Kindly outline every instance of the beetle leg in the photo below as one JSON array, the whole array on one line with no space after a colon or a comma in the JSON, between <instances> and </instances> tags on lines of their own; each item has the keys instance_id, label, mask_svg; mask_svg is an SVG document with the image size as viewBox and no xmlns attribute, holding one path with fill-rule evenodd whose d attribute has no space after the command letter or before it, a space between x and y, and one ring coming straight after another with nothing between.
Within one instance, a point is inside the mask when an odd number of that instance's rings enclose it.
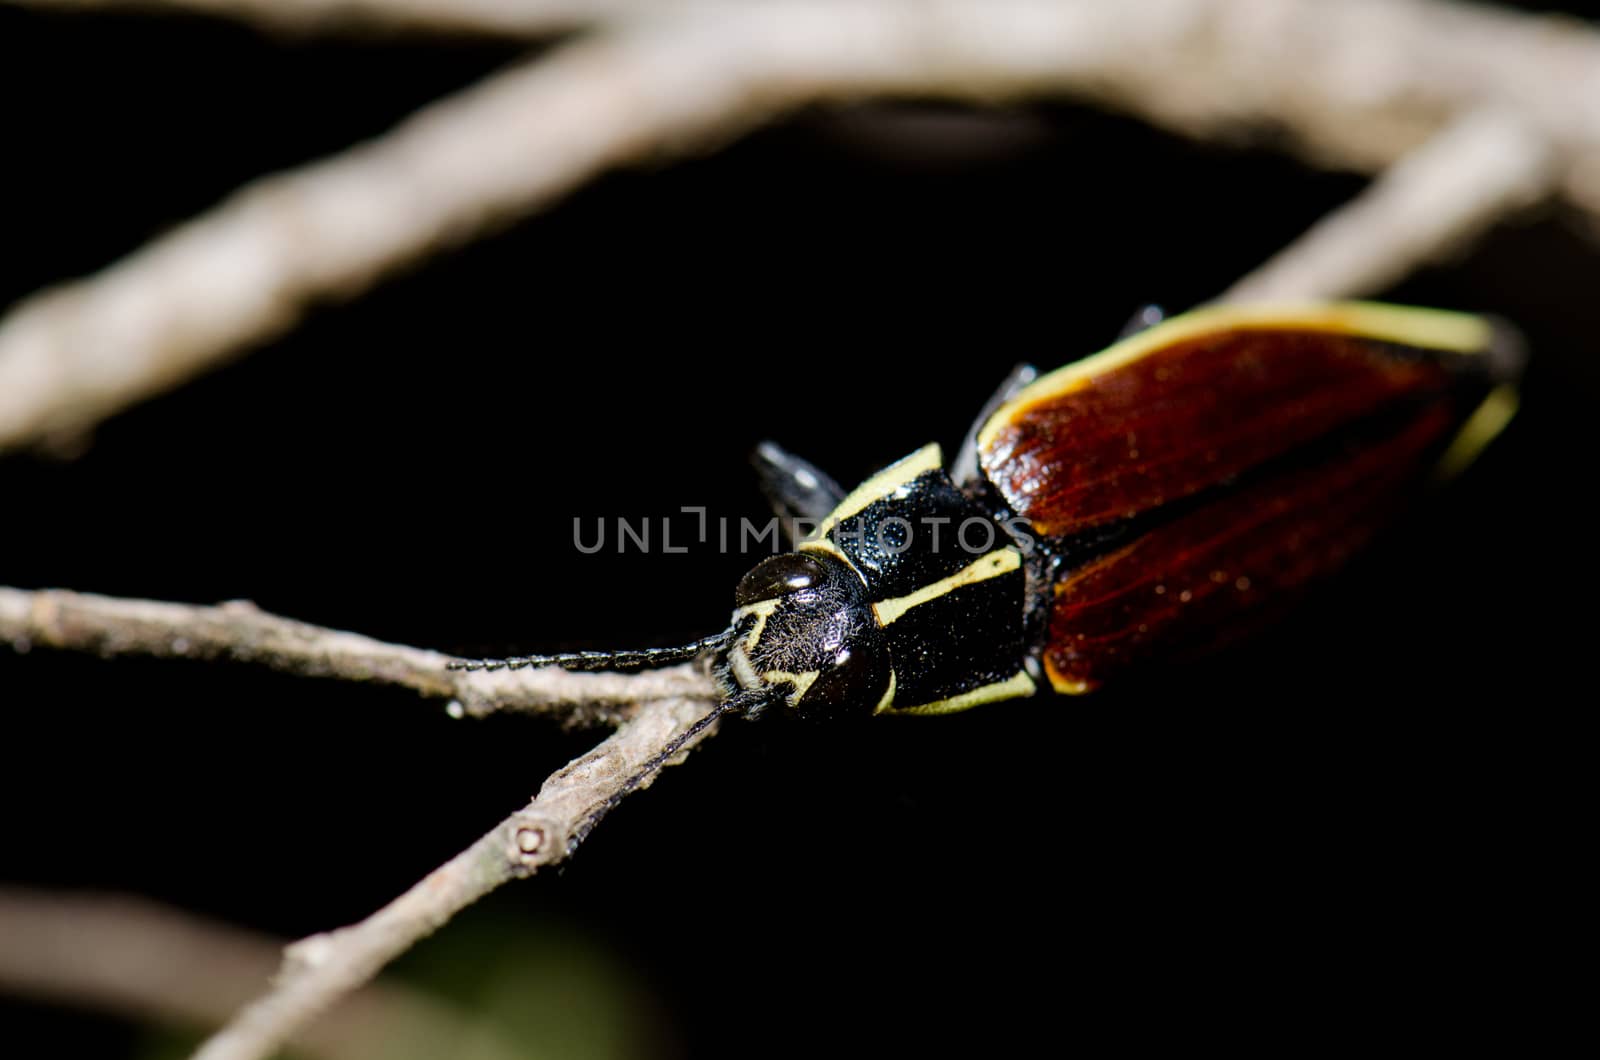
<instances>
[{"instance_id":1,"label":"beetle leg","mask_svg":"<svg viewBox=\"0 0 1600 1060\"><path fill-rule=\"evenodd\" d=\"M1037 368L1029 364L1017 364L985 404L965 438L952 469L952 479L959 488L977 480L979 472L977 453L977 436L983 425L996 410L1038 376Z\"/></svg>"},{"instance_id":2,"label":"beetle leg","mask_svg":"<svg viewBox=\"0 0 1600 1060\"><path fill-rule=\"evenodd\" d=\"M757 472L760 488L782 525L786 540L792 545L828 516L844 499L844 492L834 480L811 463L785 450L773 442L767 441L760 443L750 460Z\"/></svg>"}]
</instances>

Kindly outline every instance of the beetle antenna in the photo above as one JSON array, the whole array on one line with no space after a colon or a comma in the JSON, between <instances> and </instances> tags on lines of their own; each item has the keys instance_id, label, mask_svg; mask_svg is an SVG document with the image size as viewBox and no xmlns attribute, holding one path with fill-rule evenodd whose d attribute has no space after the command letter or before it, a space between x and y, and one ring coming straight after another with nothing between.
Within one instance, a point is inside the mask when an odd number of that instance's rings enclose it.
<instances>
[{"instance_id":1,"label":"beetle antenna","mask_svg":"<svg viewBox=\"0 0 1600 1060\"><path fill-rule=\"evenodd\" d=\"M768 706L784 697L791 685L737 691L721 701L718 705L670 742L624 782L607 800L580 823L573 833L569 849L574 848L583 841L596 824L627 796L659 770L664 763L678 753L685 745L703 732L712 724L727 714L738 713L750 716L757 715Z\"/></svg>"},{"instance_id":2,"label":"beetle antenna","mask_svg":"<svg viewBox=\"0 0 1600 1060\"><path fill-rule=\"evenodd\" d=\"M448 670L487 671L556 666L571 671L626 670L651 669L695 659L705 654L719 651L731 643L736 631L734 626L723 631L683 646L615 651L588 651L515 657L499 659L453 660L445 665Z\"/></svg>"}]
</instances>

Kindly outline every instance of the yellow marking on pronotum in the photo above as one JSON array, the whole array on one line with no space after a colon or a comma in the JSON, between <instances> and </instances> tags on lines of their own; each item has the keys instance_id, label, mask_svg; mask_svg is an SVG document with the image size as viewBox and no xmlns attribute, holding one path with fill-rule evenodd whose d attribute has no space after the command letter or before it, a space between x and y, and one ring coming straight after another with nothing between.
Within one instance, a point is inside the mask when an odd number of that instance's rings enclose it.
<instances>
[{"instance_id":1,"label":"yellow marking on pronotum","mask_svg":"<svg viewBox=\"0 0 1600 1060\"><path fill-rule=\"evenodd\" d=\"M915 706L885 709L882 713L897 715L936 715L953 713L998 700L1031 696L1036 692L1036 685L1026 671L1021 671L1007 680L979 687L949 698Z\"/></svg>"},{"instance_id":2,"label":"yellow marking on pronotum","mask_svg":"<svg viewBox=\"0 0 1600 1060\"><path fill-rule=\"evenodd\" d=\"M1070 363L1035 380L994 412L977 435L980 452L991 448L999 432L1029 405L1075 391L1098 377L1129 364L1153 352L1206 334L1245 329L1264 330L1293 329L1339 333L1423 348L1478 354L1489 347L1493 330L1486 320L1471 314L1362 302L1329 304L1217 306L1195 310L1149 328L1080 361Z\"/></svg>"},{"instance_id":3,"label":"yellow marking on pronotum","mask_svg":"<svg viewBox=\"0 0 1600 1060\"><path fill-rule=\"evenodd\" d=\"M796 673L778 670L762 671L761 678L770 685L786 681L793 683L795 690L787 696L790 706L795 705L818 678L821 670L815 670Z\"/></svg>"},{"instance_id":4,"label":"yellow marking on pronotum","mask_svg":"<svg viewBox=\"0 0 1600 1060\"><path fill-rule=\"evenodd\" d=\"M925 472L939 470L943 467L941 447L936 443L931 443L875 474L851 492L802 544L802 547L821 547L831 551L838 551L824 540L836 524L857 514L874 502L889 496Z\"/></svg>"},{"instance_id":5,"label":"yellow marking on pronotum","mask_svg":"<svg viewBox=\"0 0 1600 1060\"><path fill-rule=\"evenodd\" d=\"M1021 557L1017 550L1009 546L999 551L985 555L957 573L918 589L907 595L878 602L872 605L881 625L888 625L914 607L938 598L960 587L989 579L1019 568L1021 564Z\"/></svg>"},{"instance_id":6,"label":"yellow marking on pronotum","mask_svg":"<svg viewBox=\"0 0 1600 1060\"><path fill-rule=\"evenodd\" d=\"M1439 481L1447 480L1464 471L1515 416L1519 406L1519 397L1516 388L1510 385L1502 385L1493 389L1461 427L1435 465L1434 478Z\"/></svg>"},{"instance_id":7,"label":"yellow marking on pronotum","mask_svg":"<svg viewBox=\"0 0 1600 1060\"><path fill-rule=\"evenodd\" d=\"M874 709L874 714L880 714L889 710L893 703L897 686L897 680L895 672L891 667L890 678L887 689Z\"/></svg>"}]
</instances>

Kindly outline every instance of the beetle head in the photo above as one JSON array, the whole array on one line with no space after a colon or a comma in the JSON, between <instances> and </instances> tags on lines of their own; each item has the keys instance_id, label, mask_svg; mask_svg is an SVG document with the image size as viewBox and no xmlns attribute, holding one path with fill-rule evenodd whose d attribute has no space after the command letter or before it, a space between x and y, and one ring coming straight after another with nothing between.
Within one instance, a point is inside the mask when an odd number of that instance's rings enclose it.
<instances>
[{"instance_id":1,"label":"beetle head","mask_svg":"<svg viewBox=\"0 0 1600 1060\"><path fill-rule=\"evenodd\" d=\"M770 689L784 691L782 702L803 717L824 717L871 713L889 690L890 666L882 633L861 580L840 557L819 549L806 549L767 558L746 574L737 587L734 625L737 632L727 654L732 677L743 690Z\"/></svg>"}]
</instances>

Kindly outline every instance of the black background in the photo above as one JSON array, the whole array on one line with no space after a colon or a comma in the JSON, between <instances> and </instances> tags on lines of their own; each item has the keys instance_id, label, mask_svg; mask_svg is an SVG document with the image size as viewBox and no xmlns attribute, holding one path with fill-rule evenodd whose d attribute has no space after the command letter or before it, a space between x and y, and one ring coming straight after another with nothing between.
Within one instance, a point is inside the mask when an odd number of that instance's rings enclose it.
<instances>
[{"instance_id":1,"label":"black background","mask_svg":"<svg viewBox=\"0 0 1600 1060\"><path fill-rule=\"evenodd\" d=\"M1522 416L1463 482L1432 498L1288 624L1225 655L1080 699L1042 697L953 717L828 727L736 725L606 822L568 868L504 890L403 962L399 971L458 993L551 939L612 969L625 1055L703 1056L1112 1042L1301 1045L1520 1034L1529 983L1552 998L1537 945L1567 930L1558 906L1580 845L1571 746L1575 716L1590 703L1592 410L1600 381L1600 254L1577 218L1553 207L1503 227L1461 260L1414 277L1386 299L1500 313L1524 326L1534 349ZM1360 178L1309 171L1269 150L1192 145L1122 119L1061 105L985 113L916 103L809 112L708 155L607 175L547 214L412 270L217 372L110 420L78 459L0 458L0 582L199 602L245 597L278 614L466 654L675 643L720 627L749 555L577 553L572 518L660 519L692 504L733 520L765 516L744 457L770 436L850 481L932 439L952 450L992 386L1019 359L1051 366L1105 345L1144 301L1179 309L1212 296L1361 187ZM247 668L0 652L0 880L135 892L290 937L359 919L522 804L547 774L595 741L527 716L461 722L407 693L288 678ZM518 57L504 43L271 39L229 24L170 18L62 18L0 10L0 75L9 159L0 162L0 304L111 261L259 174L325 155ZM0 1041L46 1033L52 1055L134 1055L147 1032L107 1017L0 1002ZM571 989L557 958L529 994Z\"/></svg>"}]
</instances>

